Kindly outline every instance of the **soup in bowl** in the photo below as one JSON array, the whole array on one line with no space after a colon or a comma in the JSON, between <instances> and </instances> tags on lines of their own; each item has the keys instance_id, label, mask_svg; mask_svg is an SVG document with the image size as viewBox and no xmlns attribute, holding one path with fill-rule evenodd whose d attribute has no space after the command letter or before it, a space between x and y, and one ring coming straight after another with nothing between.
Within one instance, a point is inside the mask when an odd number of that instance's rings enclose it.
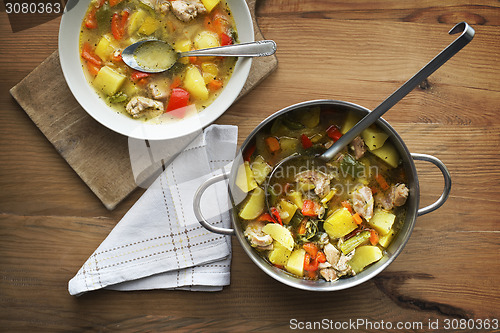
<instances>
[{"instance_id":1,"label":"soup in bowl","mask_svg":"<svg viewBox=\"0 0 500 333\"><path fill-rule=\"evenodd\" d=\"M134 70L125 65L121 57L121 50L136 42L147 39L163 40L180 52L253 41L253 27L247 4L242 0L94 0L89 3L84 1L69 1L61 23L59 49L62 69L69 86L78 101L90 115L106 126L118 132L132 137L150 139L167 139L189 134L209 124L224 112L236 98L244 85L250 69L251 59L239 59L232 57L198 57L182 58L168 71L151 74Z\"/></svg>"}]
</instances>

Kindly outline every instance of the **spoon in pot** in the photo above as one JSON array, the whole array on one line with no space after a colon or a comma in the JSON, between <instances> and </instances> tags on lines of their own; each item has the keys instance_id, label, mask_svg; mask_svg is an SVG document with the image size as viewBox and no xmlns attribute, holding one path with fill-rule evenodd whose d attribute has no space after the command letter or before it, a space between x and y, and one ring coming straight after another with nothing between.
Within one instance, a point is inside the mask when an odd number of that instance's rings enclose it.
<instances>
[{"instance_id":1,"label":"spoon in pot","mask_svg":"<svg viewBox=\"0 0 500 333\"><path fill-rule=\"evenodd\" d=\"M169 70L176 62L180 58L194 56L212 56L235 57L258 57L269 56L275 53L277 47L275 42L271 40L265 40L253 42L230 45L204 49L195 50L184 52L176 52L171 45L163 41L151 39L149 40L143 40L130 45L123 50L121 55L124 62L130 67L136 70L148 73L157 73Z\"/></svg>"},{"instance_id":2,"label":"spoon in pot","mask_svg":"<svg viewBox=\"0 0 500 333\"><path fill-rule=\"evenodd\" d=\"M301 159L304 161L294 161L294 165L298 162L302 166L316 168L324 168L327 161L333 158L348 144L364 130L374 123L387 111L403 98L417 86L452 57L473 39L475 33L474 29L465 22L461 22L453 27L448 34L462 33L459 37L435 57L417 73L394 92L378 106L372 111L365 116L353 127L338 140L327 150L322 154L315 157L308 157L295 154L283 159L274 167L265 184L265 190L267 207L270 208L269 197L269 186L275 176L283 176L287 177L287 165L291 164L292 160Z\"/></svg>"}]
</instances>

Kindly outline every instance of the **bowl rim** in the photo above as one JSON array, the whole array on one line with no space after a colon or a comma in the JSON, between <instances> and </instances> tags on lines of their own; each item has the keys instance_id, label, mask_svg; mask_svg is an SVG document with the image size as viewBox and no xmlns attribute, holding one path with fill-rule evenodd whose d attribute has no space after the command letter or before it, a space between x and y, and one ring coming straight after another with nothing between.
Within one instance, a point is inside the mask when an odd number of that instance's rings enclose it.
<instances>
[{"instance_id":1,"label":"bowl rim","mask_svg":"<svg viewBox=\"0 0 500 333\"><path fill-rule=\"evenodd\" d=\"M238 58L229 82L216 99L206 108L200 111L197 115L174 121L168 121L156 123L133 119L109 107L90 85L85 76L83 71L79 53L79 44L81 24L91 0L69 0L66 5L60 23L58 39L58 49L61 68L68 87L79 104L91 117L104 126L120 134L137 139L162 140L171 139L188 135L200 130L213 122L225 112L234 102L239 95L245 84L249 75L252 63L252 58ZM235 21L239 39L241 43L255 41L255 36L251 13L245 0L226 0Z\"/></svg>"},{"instance_id":2,"label":"bowl rim","mask_svg":"<svg viewBox=\"0 0 500 333\"><path fill-rule=\"evenodd\" d=\"M411 172L407 175L409 184L411 182L409 201L403 226L391 244L384 252L384 257L358 274L351 277L330 282L322 280L311 280L301 279L283 270L273 266L257 254L245 238L238 219L236 210L233 201L232 218L232 225L235 231L235 235L245 252L256 265L269 276L286 285L302 290L327 292L332 291L338 291L356 286L370 280L388 267L402 251L408 242L416 222L420 196L420 191L417 172L413 159L405 143L399 135L385 119L381 118L375 123L388 134L393 143L397 143L399 153L405 153L403 158L406 170ZM241 146L238 155L242 154L245 149L259 131L274 119L297 108L318 105L332 105L356 110L360 112L371 112L370 110L362 106L349 102L327 99L319 99L302 102L288 106L274 113L262 121L247 137ZM239 190L233 186L237 170L238 163L234 163L231 170L228 190L232 193L231 198L235 198L234 193ZM396 244L396 239L401 241Z\"/></svg>"}]
</instances>

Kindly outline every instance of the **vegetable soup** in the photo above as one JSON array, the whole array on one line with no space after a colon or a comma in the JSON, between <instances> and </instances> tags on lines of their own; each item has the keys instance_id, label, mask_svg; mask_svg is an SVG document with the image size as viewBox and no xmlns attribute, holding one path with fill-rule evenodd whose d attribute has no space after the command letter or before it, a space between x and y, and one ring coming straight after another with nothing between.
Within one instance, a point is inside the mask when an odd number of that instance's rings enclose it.
<instances>
[{"instance_id":1,"label":"vegetable soup","mask_svg":"<svg viewBox=\"0 0 500 333\"><path fill-rule=\"evenodd\" d=\"M268 262L298 277L314 280L321 279L331 281L355 275L384 256L384 251L390 244L404 221L409 190L406 185L406 176L397 151L386 133L374 125L365 130L331 160L325 163L311 157L322 153L358 122L361 117L326 106L315 106L295 110L280 116L258 133L243 153L244 164L239 167L235 183L248 197L238 205L238 216L247 241ZM284 158L296 153L301 156L283 164L270 175L274 166ZM266 207L266 197L270 207Z\"/></svg>"},{"instance_id":2,"label":"vegetable soup","mask_svg":"<svg viewBox=\"0 0 500 333\"><path fill-rule=\"evenodd\" d=\"M199 112L212 103L227 83L232 73L236 61L235 57L192 57L179 59L170 70L160 73L150 74L130 69L121 59L121 51L131 44L144 39L159 39L172 45L177 52L228 45L238 42L236 27L227 3L223 0L92 0L83 21L80 37L80 51L82 64L89 82L106 102L117 111L135 119L148 120L163 115L162 119L168 118L177 119ZM147 61L154 64L155 60L152 56Z\"/></svg>"}]
</instances>

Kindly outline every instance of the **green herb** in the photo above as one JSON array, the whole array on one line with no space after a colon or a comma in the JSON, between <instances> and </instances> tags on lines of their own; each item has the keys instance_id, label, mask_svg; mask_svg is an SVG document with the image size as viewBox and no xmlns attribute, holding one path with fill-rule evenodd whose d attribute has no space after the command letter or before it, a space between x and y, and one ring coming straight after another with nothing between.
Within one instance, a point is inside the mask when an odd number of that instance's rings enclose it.
<instances>
[{"instance_id":1,"label":"green herb","mask_svg":"<svg viewBox=\"0 0 500 333\"><path fill-rule=\"evenodd\" d=\"M121 103L127 100L128 98L128 96L122 92L119 92L115 94L115 95L107 97L108 102L111 103Z\"/></svg>"}]
</instances>

